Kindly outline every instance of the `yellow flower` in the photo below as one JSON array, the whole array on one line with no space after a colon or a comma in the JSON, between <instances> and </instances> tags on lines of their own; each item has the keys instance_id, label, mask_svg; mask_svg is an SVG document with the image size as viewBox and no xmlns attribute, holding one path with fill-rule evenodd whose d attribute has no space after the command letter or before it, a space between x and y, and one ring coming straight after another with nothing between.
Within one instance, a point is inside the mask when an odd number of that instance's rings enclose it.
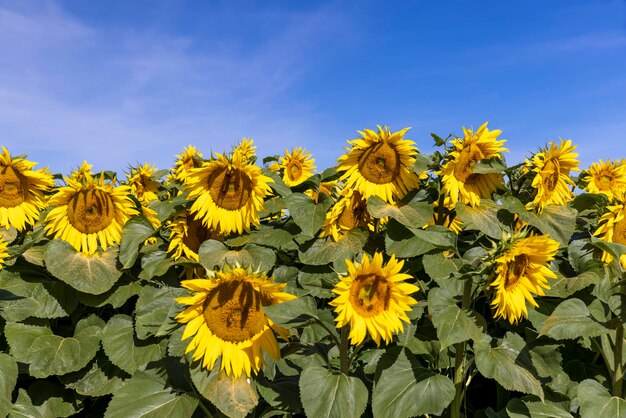
<instances>
[{"instance_id":1,"label":"yellow flower","mask_svg":"<svg viewBox=\"0 0 626 418\"><path fill-rule=\"evenodd\" d=\"M197 219L202 220L203 224L214 229L224 236L232 232L240 233L250 230L250 225L259 226L259 217L258 212L263 209L264 198L270 194L271 190L268 184L272 179L262 174L262 170L258 166L249 164L241 160L241 156L236 152L230 159L221 154L216 154L217 159L210 161L200 168L192 169L187 178L186 188L189 192L189 199L194 200L191 210Z\"/></svg>"},{"instance_id":2,"label":"yellow flower","mask_svg":"<svg viewBox=\"0 0 626 418\"><path fill-rule=\"evenodd\" d=\"M4 264L4 260L9 257L7 250L9 243L5 241L2 239L0 239L0 270L3 268Z\"/></svg>"},{"instance_id":3,"label":"yellow flower","mask_svg":"<svg viewBox=\"0 0 626 418\"><path fill-rule=\"evenodd\" d=\"M611 200L617 199L618 195L626 192L626 163L623 159L621 162L608 160L605 162L601 160L597 163L592 163L590 167L586 170L587 178L587 184L584 189L590 193L603 193Z\"/></svg>"},{"instance_id":4,"label":"yellow flower","mask_svg":"<svg viewBox=\"0 0 626 418\"><path fill-rule=\"evenodd\" d=\"M275 173L279 173L279 172L281 168L280 164L277 162L273 162L269 165L268 169L270 172Z\"/></svg>"},{"instance_id":5,"label":"yellow flower","mask_svg":"<svg viewBox=\"0 0 626 418\"><path fill-rule=\"evenodd\" d=\"M71 171L70 178L76 181L81 182L87 181L91 179L93 175L92 170L93 164L88 164L85 160L78 169Z\"/></svg>"},{"instance_id":6,"label":"yellow flower","mask_svg":"<svg viewBox=\"0 0 626 418\"><path fill-rule=\"evenodd\" d=\"M346 260L348 271L347 276L341 278L333 290L337 297L328 304L335 307L337 327L340 328L350 324L350 332L349 337L353 345L358 345L365 339L366 333L370 335L378 346L383 339L386 343L391 342L393 335L403 332L403 321L410 322L406 314L417 301L408 295L420 290L417 286L404 281L413 277L401 272L404 262L396 260L393 254L387 265L383 265L382 253L375 253L371 261L368 255L364 253L362 262L353 264L350 260Z\"/></svg>"},{"instance_id":7,"label":"yellow flower","mask_svg":"<svg viewBox=\"0 0 626 418\"><path fill-rule=\"evenodd\" d=\"M198 251L201 244L205 241L211 239L220 239L219 234L204 226L201 221L191 216L187 210L178 214L170 226L171 235L170 236L170 243L168 247L168 253L173 253L172 258L176 261L183 256L198 262Z\"/></svg>"},{"instance_id":8,"label":"yellow flower","mask_svg":"<svg viewBox=\"0 0 626 418\"><path fill-rule=\"evenodd\" d=\"M189 172L193 168L198 168L203 166L202 154L193 146L190 145L185 148L181 154L177 155L177 159L172 170L174 178L184 184Z\"/></svg>"},{"instance_id":9,"label":"yellow flower","mask_svg":"<svg viewBox=\"0 0 626 418\"><path fill-rule=\"evenodd\" d=\"M346 150L349 152L338 159L339 164L337 171L345 171L340 179L344 181L347 188L352 188L359 192L365 199L375 195L380 197L389 203L393 203L395 199L400 199L406 195L408 191L419 186L419 180L412 167L415 161L415 156L419 153L413 141L402 139L409 128L397 132L391 133L388 127L378 127L378 132L367 129L358 132L363 137L348 141L352 148Z\"/></svg>"},{"instance_id":10,"label":"yellow flower","mask_svg":"<svg viewBox=\"0 0 626 418\"><path fill-rule=\"evenodd\" d=\"M453 207L459 200L463 203L474 207L479 206L481 198L489 198L494 191L503 186L503 176L499 173L474 173L474 166L483 159L502 158L502 153L509 150L503 147L506 140L496 140L502 130L489 131L486 121L476 132L463 128L465 138L457 138L451 142L453 149L449 154L449 159L437 174L442 176L442 191L450 196L450 203Z\"/></svg>"},{"instance_id":11,"label":"yellow flower","mask_svg":"<svg viewBox=\"0 0 626 418\"><path fill-rule=\"evenodd\" d=\"M23 158L12 158L6 148L2 146L2 154L0 154L0 227L7 229L11 226L22 232L27 226L35 223L39 217L40 212L45 206L45 200L44 193L50 189L54 184L53 178L46 168L32 170L37 163L29 161Z\"/></svg>"},{"instance_id":12,"label":"yellow flower","mask_svg":"<svg viewBox=\"0 0 626 418\"><path fill-rule=\"evenodd\" d=\"M321 182L316 190L312 189L308 189L303 192L312 199L318 204L319 194L324 193L330 197L334 197L335 192L339 187L338 181L330 181L328 182Z\"/></svg>"},{"instance_id":13,"label":"yellow flower","mask_svg":"<svg viewBox=\"0 0 626 418\"><path fill-rule=\"evenodd\" d=\"M374 219L367 210L367 201L361 196L360 192L347 188L342 191L342 196L333 206L331 210L327 214L320 237L331 236L334 241L338 241L353 228L366 226L373 231L374 225Z\"/></svg>"},{"instance_id":14,"label":"yellow flower","mask_svg":"<svg viewBox=\"0 0 626 418\"><path fill-rule=\"evenodd\" d=\"M159 182L154 179L153 176L156 172L157 168L148 163L135 167L131 167L130 173L127 176L127 182L130 187L132 192L142 204L144 204L158 199L157 195L159 187Z\"/></svg>"},{"instance_id":15,"label":"yellow flower","mask_svg":"<svg viewBox=\"0 0 626 418\"><path fill-rule=\"evenodd\" d=\"M47 215L45 229L48 235L53 235L55 239L61 239L67 241L78 251L88 254L96 253L99 244L103 250L120 242L122 234L122 228L131 216L138 214L134 202L129 198L130 190L128 186L114 186L105 182L102 175L99 180L95 179L81 183L66 177L67 186L58 188L56 192L49 200L49 205L53 208Z\"/></svg>"},{"instance_id":16,"label":"yellow flower","mask_svg":"<svg viewBox=\"0 0 626 418\"><path fill-rule=\"evenodd\" d=\"M620 194L618 197L619 203L607 207L608 212L601 216L599 222L599 226L594 235L599 237L603 241L616 243L626 245L626 203L624 199L624 195ZM614 259L608 252L603 252L602 261L609 263ZM620 261L623 268L626 268L626 253L620 256Z\"/></svg>"},{"instance_id":17,"label":"yellow flower","mask_svg":"<svg viewBox=\"0 0 626 418\"><path fill-rule=\"evenodd\" d=\"M237 378L244 373L250 378L259 372L264 364L263 351L276 360L280 358L280 351L273 330L286 337L286 331L273 324L263 311L263 307L294 299L293 295L281 291L287 284L275 283L271 279L260 273L251 273L242 268L235 268L230 271L216 272L216 279L198 279L182 281L180 285L194 292L192 296L176 298L177 303L189 306L176 317L177 321L186 324L182 340L193 336L186 349L186 354L194 349L193 360L202 360L202 366L208 370L212 369L217 359L221 357L221 369Z\"/></svg>"},{"instance_id":18,"label":"yellow flower","mask_svg":"<svg viewBox=\"0 0 626 418\"><path fill-rule=\"evenodd\" d=\"M300 147L292 148L292 151L285 150L285 155L280 160L280 167L284 169L283 180L288 187L294 187L304 182L314 174L315 169L314 160L309 152L305 151Z\"/></svg>"},{"instance_id":19,"label":"yellow flower","mask_svg":"<svg viewBox=\"0 0 626 418\"><path fill-rule=\"evenodd\" d=\"M545 296L544 289L550 289L547 278L553 279L557 277L555 273L549 269L547 265L554 258L559 246L558 242L545 235L528 237L514 240L507 249L503 251L495 261L496 265L495 278L490 285L495 288L495 295L491 304L495 311L494 318L503 317L513 324L517 323L522 317L527 317L526 301L534 307L539 307L532 295Z\"/></svg>"},{"instance_id":20,"label":"yellow flower","mask_svg":"<svg viewBox=\"0 0 626 418\"><path fill-rule=\"evenodd\" d=\"M548 146L532 156L525 164L525 171L534 173L532 184L533 189L535 190L534 199L525 206L530 210L536 208L539 213L549 204L564 206L573 198L573 192L570 187L575 185L569 176L570 171L578 171L578 162L576 159L578 153L573 152L577 146L572 145L572 140L564 140L557 146L554 142L550 142Z\"/></svg>"},{"instance_id":21,"label":"yellow flower","mask_svg":"<svg viewBox=\"0 0 626 418\"><path fill-rule=\"evenodd\" d=\"M453 213L455 206L450 203L451 200L449 196L444 197L444 208L441 215L439 209L439 202L437 199L433 204L433 217L431 221L427 224L422 227L424 228L433 225L442 225L454 232L458 235L462 231L463 227L463 222Z\"/></svg>"},{"instance_id":22,"label":"yellow flower","mask_svg":"<svg viewBox=\"0 0 626 418\"><path fill-rule=\"evenodd\" d=\"M256 153L255 151L257 147L253 145L253 140L248 138L242 138L238 146L234 147L233 153L239 153L241 157L242 161L249 163L253 161L256 157Z\"/></svg>"}]
</instances>

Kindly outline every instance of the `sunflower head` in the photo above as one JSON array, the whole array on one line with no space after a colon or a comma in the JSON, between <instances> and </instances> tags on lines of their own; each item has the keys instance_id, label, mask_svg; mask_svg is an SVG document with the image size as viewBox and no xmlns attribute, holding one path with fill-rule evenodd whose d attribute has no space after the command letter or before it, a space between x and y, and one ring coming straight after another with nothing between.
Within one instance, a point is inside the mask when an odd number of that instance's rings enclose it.
<instances>
[{"instance_id":1,"label":"sunflower head","mask_svg":"<svg viewBox=\"0 0 626 418\"><path fill-rule=\"evenodd\" d=\"M415 161L415 156L418 152L413 141L403 139L409 128L391 133L388 127L378 126L378 131L366 129L360 133L362 137L348 141L352 148L347 148L348 152L338 159L339 165L337 170L344 172L340 179L345 182L346 188L354 188L366 199L375 194L389 203L393 203L395 199L400 199L406 195L408 191L419 186L419 178L413 171L412 167Z\"/></svg>"},{"instance_id":2,"label":"sunflower head","mask_svg":"<svg viewBox=\"0 0 626 418\"><path fill-rule=\"evenodd\" d=\"M331 210L327 213L323 228L320 234L320 237L331 236L334 241L338 241L353 228L365 226L372 230L374 229L374 219L367 210L367 200L357 191L346 187L341 193L341 197L333 206Z\"/></svg>"},{"instance_id":3,"label":"sunflower head","mask_svg":"<svg viewBox=\"0 0 626 418\"><path fill-rule=\"evenodd\" d=\"M71 172L70 177L71 179L81 183L84 182L90 181L93 176L92 169L93 165L88 163L84 160L81 166Z\"/></svg>"},{"instance_id":4,"label":"sunflower head","mask_svg":"<svg viewBox=\"0 0 626 418\"><path fill-rule=\"evenodd\" d=\"M576 146L572 144L572 140L564 140L557 145L551 141L548 146L542 149L526 161L524 169L532 175L533 200L526 205L527 209L531 210L536 208L539 213L549 204L564 206L573 198L573 191L572 189L575 184L569 176L570 171L578 171L578 167L579 161L575 159L579 154L574 152Z\"/></svg>"},{"instance_id":5,"label":"sunflower head","mask_svg":"<svg viewBox=\"0 0 626 418\"><path fill-rule=\"evenodd\" d=\"M474 168L480 160L494 158L502 158L502 152L509 151L503 147L506 140L496 140L501 133L500 130L489 131L486 121L476 132L463 127L464 138L457 138L451 142L452 148L447 157L447 161L438 173L442 178L442 191L449 196L450 202L453 207L459 201L472 206L479 206L481 198L489 198L494 191L503 186L503 179L500 173L474 173Z\"/></svg>"},{"instance_id":6,"label":"sunflower head","mask_svg":"<svg viewBox=\"0 0 626 418\"><path fill-rule=\"evenodd\" d=\"M190 145L185 148L181 154L177 155L177 159L172 170L174 178L184 184L189 172L193 168L197 168L202 167L203 163L202 154L194 146Z\"/></svg>"},{"instance_id":7,"label":"sunflower head","mask_svg":"<svg viewBox=\"0 0 626 418\"><path fill-rule=\"evenodd\" d=\"M606 195L611 201L616 199L619 195L626 192L626 161L623 160L614 162L610 160L605 161L601 160L596 163L592 163L590 167L585 172L585 179L587 183L584 189L590 193L601 193Z\"/></svg>"},{"instance_id":8,"label":"sunflower head","mask_svg":"<svg viewBox=\"0 0 626 418\"><path fill-rule=\"evenodd\" d=\"M177 303L189 306L175 318L185 325L182 341L193 336L186 349L186 353L194 351L193 360L202 360L202 366L211 371L217 359L221 358L221 370L237 378L245 373L249 378L258 373L264 365L263 352L276 360L281 356L274 331L284 336L287 332L276 325L264 314L263 307L294 299L293 295L282 292L286 284L275 283L271 278L238 267L217 272L214 278L187 280L180 282L183 287L193 292L192 296L176 298Z\"/></svg>"},{"instance_id":9,"label":"sunflower head","mask_svg":"<svg viewBox=\"0 0 626 418\"><path fill-rule=\"evenodd\" d=\"M318 204L319 195L321 192L331 197L335 198L336 191L339 189L339 183L336 181L329 181L327 182L320 182L320 183L317 189L308 189L303 192L312 199Z\"/></svg>"},{"instance_id":10,"label":"sunflower head","mask_svg":"<svg viewBox=\"0 0 626 418\"><path fill-rule=\"evenodd\" d=\"M129 186L121 186L115 187L111 184L105 182L103 174L99 179L93 178L89 181L82 183L66 177L67 186L58 188L47 204L53 209L47 213L45 229L47 233L55 238L67 241L78 251L88 254L92 254L96 252L99 246L103 250L121 241L122 227L131 216L138 214L134 202L129 198L130 190Z\"/></svg>"},{"instance_id":11,"label":"sunflower head","mask_svg":"<svg viewBox=\"0 0 626 418\"><path fill-rule=\"evenodd\" d=\"M135 167L131 167L130 171L127 175L127 183L130 187L132 192L142 204L150 202L158 199L157 195L159 187L159 182L154 178L157 168L148 163Z\"/></svg>"},{"instance_id":12,"label":"sunflower head","mask_svg":"<svg viewBox=\"0 0 626 418\"><path fill-rule=\"evenodd\" d=\"M172 254L173 259L177 260L183 256L194 261L199 262L198 251L203 242L210 239L220 240L221 238L219 234L210 228L203 225L201 221L192 216L187 210L178 214L169 225L171 233L170 238L170 243L167 251Z\"/></svg>"},{"instance_id":13,"label":"sunflower head","mask_svg":"<svg viewBox=\"0 0 626 418\"><path fill-rule=\"evenodd\" d=\"M624 200L625 195L621 192L618 196L618 201L616 205L611 205L607 207L607 212L600 217L598 229L595 231L594 235L599 237L603 241L616 243L626 245L626 200ZM602 261L609 263L613 260L613 256L607 252L603 252ZM626 253L620 256L620 261L623 268L626 268Z\"/></svg>"},{"instance_id":14,"label":"sunflower head","mask_svg":"<svg viewBox=\"0 0 626 418\"><path fill-rule=\"evenodd\" d=\"M225 235L235 232L240 233L250 230L251 225L259 226L259 217L258 212L263 209L264 198L270 194L271 190L268 184L274 180L262 174L262 170L257 166L243 161L239 153L235 153L229 157L216 153L216 159L210 161L200 168L192 169L187 179L186 187L189 192L189 199L194 200L191 211L205 225Z\"/></svg>"},{"instance_id":15,"label":"sunflower head","mask_svg":"<svg viewBox=\"0 0 626 418\"><path fill-rule=\"evenodd\" d=\"M404 281L413 277L400 272L403 267L403 261L398 261L393 254L388 263L384 265L382 253L375 253L371 260L368 255L364 254L361 263L353 263L349 260L345 260L348 271L347 276L341 278L333 290L337 297L328 304L335 307L337 327L350 326L349 337L353 345L361 344L368 333L378 346L383 339L386 343L391 342L393 335L403 332L403 322L410 322L406 313L418 302L409 295L419 290L417 286Z\"/></svg>"},{"instance_id":16,"label":"sunflower head","mask_svg":"<svg viewBox=\"0 0 626 418\"><path fill-rule=\"evenodd\" d=\"M9 243L2 239L0 239L0 270L3 268L5 260L9 257L7 250Z\"/></svg>"},{"instance_id":17,"label":"sunflower head","mask_svg":"<svg viewBox=\"0 0 626 418\"><path fill-rule=\"evenodd\" d=\"M27 226L35 223L41 211L45 206L45 194L54 184L53 177L46 168L36 170L32 169L37 163L21 158L12 158L7 149L3 147L0 156L0 227L8 228L12 226L22 232Z\"/></svg>"},{"instance_id":18,"label":"sunflower head","mask_svg":"<svg viewBox=\"0 0 626 418\"><path fill-rule=\"evenodd\" d=\"M240 142L233 150L233 154L238 153L240 154L240 158L244 161L250 163L254 163L256 159L256 149L257 147L253 145L253 140L249 138L242 138Z\"/></svg>"},{"instance_id":19,"label":"sunflower head","mask_svg":"<svg viewBox=\"0 0 626 418\"><path fill-rule=\"evenodd\" d=\"M443 225L458 235L463 230L463 222L454 214L455 206L451 204L451 200L449 196L445 196L441 210L440 207L439 200L433 201L433 218L429 223L423 226L425 228L434 225Z\"/></svg>"},{"instance_id":20,"label":"sunflower head","mask_svg":"<svg viewBox=\"0 0 626 418\"><path fill-rule=\"evenodd\" d=\"M292 151L285 150L285 154L280 160L280 166L283 170L283 180L288 187L294 187L304 182L314 174L315 169L314 160L309 152L300 147L292 148Z\"/></svg>"},{"instance_id":21,"label":"sunflower head","mask_svg":"<svg viewBox=\"0 0 626 418\"><path fill-rule=\"evenodd\" d=\"M526 302L530 303L534 308L538 306L532 295L544 296L544 289L550 289L548 278L553 279L557 277L555 273L549 269L548 264L554 258L559 247L558 242L545 235L520 238L520 234L515 234L503 247L498 253L494 262L495 266L494 279L490 284L494 290L494 297L491 304L495 312L494 316L506 318L511 324L515 324L523 317L528 317Z\"/></svg>"},{"instance_id":22,"label":"sunflower head","mask_svg":"<svg viewBox=\"0 0 626 418\"><path fill-rule=\"evenodd\" d=\"M268 169L270 172L278 174L280 172L281 168L280 164L277 162L275 161L270 164L269 163Z\"/></svg>"}]
</instances>

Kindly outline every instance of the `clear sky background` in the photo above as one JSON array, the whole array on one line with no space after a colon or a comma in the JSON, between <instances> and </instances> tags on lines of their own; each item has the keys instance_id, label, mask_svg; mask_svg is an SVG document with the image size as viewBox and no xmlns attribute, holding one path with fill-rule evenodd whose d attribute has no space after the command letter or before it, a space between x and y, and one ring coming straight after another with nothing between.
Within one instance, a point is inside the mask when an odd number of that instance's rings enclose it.
<instances>
[{"instance_id":1,"label":"clear sky background","mask_svg":"<svg viewBox=\"0 0 626 418\"><path fill-rule=\"evenodd\" d=\"M244 136L254 138L260 157L284 152L284 147L303 146L312 152L320 169L334 165L347 140L356 137L356 131L382 124L397 130L410 125L409 135L423 152L433 152L430 132L461 134L461 126L476 127L488 120L490 129L501 129L510 151L509 164L521 161L528 153L559 137L575 141L584 167L596 159L626 157L626 4L625 0L475 1L220 1L140 1L134 0L0 1L0 142L14 154L27 153L31 159L65 174L86 159L96 170L111 169L122 172L131 164L149 162L168 169L185 145L193 144L207 155L225 150Z\"/></svg>"}]
</instances>

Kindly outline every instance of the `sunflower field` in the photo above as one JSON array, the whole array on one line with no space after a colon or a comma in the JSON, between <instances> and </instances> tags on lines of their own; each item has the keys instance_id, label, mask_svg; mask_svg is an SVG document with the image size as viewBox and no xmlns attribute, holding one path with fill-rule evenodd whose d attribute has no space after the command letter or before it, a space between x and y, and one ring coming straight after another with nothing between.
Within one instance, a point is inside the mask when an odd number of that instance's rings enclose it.
<instances>
[{"instance_id":1,"label":"sunflower field","mask_svg":"<svg viewBox=\"0 0 626 418\"><path fill-rule=\"evenodd\" d=\"M505 140L485 123L476 130L463 128L461 136L433 137L435 152L421 154L405 128L395 132L386 127L360 130L333 167L319 171L311 154L301 147L261 159L251 139L243 139L227 151L205 156L192 145L183 150L170 169L160 170L148 163L129 168L127 173L93 172L87 161L64 177L2 147L0 158L0 416L23 417L103 416L108 417L383 417L626 417L624 378L626 355L624 335L626 284L626 160L607 160L580 167L574 142L560 139L529 153L525 161L507 165Z\"/></svg>"}]
</instances>

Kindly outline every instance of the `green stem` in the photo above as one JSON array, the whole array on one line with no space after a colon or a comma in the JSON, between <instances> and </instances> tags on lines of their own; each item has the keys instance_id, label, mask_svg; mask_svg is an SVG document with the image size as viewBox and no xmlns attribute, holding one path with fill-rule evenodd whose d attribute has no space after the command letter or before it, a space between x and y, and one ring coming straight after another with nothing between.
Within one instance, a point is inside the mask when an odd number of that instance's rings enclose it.
<instances>
[{"instance_id":1,"label":"green stem","mask_svg":"<svg viewBox=\"0 0 626 418\"><path fill-rule=\"evenodd\" d=\"M347 326L342 327L340 332L341 340L339 347L340 355L340 370L342 374L348 375L350 368L350 363L348 355L349 344L348 341L348 331Z\"/></svg>"},{"instance_id":2,"label":"green stem","mask_svg":"<svg viewBox=\"0 0 626 418\"><path fill-rule=\"evenodd\" d=\"M455 344L455 365L454 374L455 396L451 406L451 418L457 418L461 417L461 408L465 390L465 376L466 368L465 359L466 341ZM465 279L461 309L467 309L471 304L472 276Z\"/></svg>"},{"instance_id":3,"label":"green stem","mask_svg":"<svg viewBox=\"0 0 626 418\"><path fill-rule=\"evenodd\" d=\"M614 365L613 388L613 396L622 397L623 383L624 372L623 368L622 353L624 337L624 325L620 319L618 326L616 330L616 335L614 355Z\"/></svg>"}]
</instances>

